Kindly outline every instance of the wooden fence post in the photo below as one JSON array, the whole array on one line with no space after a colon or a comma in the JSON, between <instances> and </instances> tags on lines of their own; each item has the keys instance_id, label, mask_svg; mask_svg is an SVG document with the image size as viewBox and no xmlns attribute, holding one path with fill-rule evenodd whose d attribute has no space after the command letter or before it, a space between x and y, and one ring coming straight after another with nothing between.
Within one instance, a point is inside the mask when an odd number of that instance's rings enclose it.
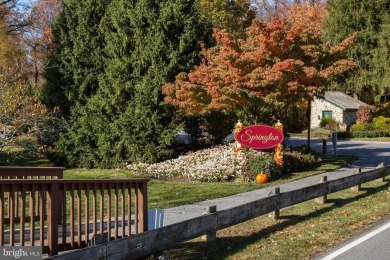
<instances>
[{"instance_id":1,"label":"wooden fence post","mask_svg":"<svg viewBox=\"0 0 390 260\"><path fill-rule=\"evenodd\" d=\"M273 194L278 196L277 203L277 207L278 209L274 211L275 212L269 214L269 216L273 218L275 220L279 219L280 213L280 187L276 187L273 192Z\"/></svg>"},{"instance_id":2,"label":"wooden fence post","mask_svg":"<svg viewBox=\"0 0 390 260\"><path fill-rule=\"evenodd\" d=\"M361 190L361 185L360 183L356 186L351 188L353 191L358 192ZM355 171L355 174L360 174L362 170L360 167Z\"/></svg>"},{"instance_id":3,"label":"wooden fence post","mask_svg":"<svg viewBox=\"0 0 390 260\"><path fill-rule=\"evenodd\" d=\"M206 235L202 236L202 239L207 242L215 242L216 240L216 230L214 230L212 231L207 233ZM215 213L217 211L217 207L215 205L213 206L207 207L204 212L203 215L207 215L213 213Z\"/></svg>"},{"instance_id":4,"label":"wooden fence post","mask_svg":"<svg viewBox=\"0 0 390 260\"><path fill-rule=\"evenodd\" d=\"M47 216L47 231L49 251L49 256L58 255L58 231L59 215L60 217L59 210L60 210L58 200L59 202L59 193L60 184L53 180L53 183L47 184L49 186L47 190L48 192L47 201L48 205Z\"/></svg>"},{"instance_id":5,"label":"wooden fence post","mask_svg":"<svg viewBox=\"0 0 390 260\"><path fill-rule=\"evenodd\" d=\"M203 240L210 243L213 242L215 242L217 239L217 231L215 230L212 231L207 233L206 235L202 236L202 240ZM210 206L212 207L207 207L203 213L203 215L206 215L217 212L217 206Z\"/></svg>"},{"instance_id":6,"label":"wooden fence post","mask_svg":"<svg viewBox=\"0 0 390 260\"><path fill-rule=\"evenodd\" d=\"M314 200L317 202L323 204L327 203L327 194L325 194L325 195ZM326 183L327 181L327 176L323 176L320 181L320 183Z\"/></svg>"},{"instance_id":7,"label":"wooden fence post","mask_svg":"<svg viewBox=\"0 0 390 260\"><path fill-rule=\"evenodd\" d=\"M139 182L136 186L136 196L137 200L136 202L138 205L138 209L139 209L138 214L139 215L135 217L138 219L138 232L143 232L147 231L148 226L147 205L147 183L145 182Z\"/></svg>"},{"instance_id":8,"label":"wooden fence post","mask_svg":"<svg viewBox=\"0 0 390 260\"><path fill-rule=\"evenodd\" d=\"M384 162L380 163L376 168L376 169L383 168L384 168L382 172L382 182L385 182L386 173L387 173Z\"/></svg>"}]
</instances>

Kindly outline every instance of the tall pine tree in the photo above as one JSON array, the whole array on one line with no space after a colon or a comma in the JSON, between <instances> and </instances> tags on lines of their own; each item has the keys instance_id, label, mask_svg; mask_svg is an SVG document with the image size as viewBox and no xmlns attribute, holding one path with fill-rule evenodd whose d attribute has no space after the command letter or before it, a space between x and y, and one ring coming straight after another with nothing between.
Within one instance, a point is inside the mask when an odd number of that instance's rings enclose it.
<instances>
[{"instance_id":1,"label":"tall pine tree","mask_svg":"<svg viewBox=\"0 0 390 260\"><path fill-rule=\"evenodd\" d=\"M335 82L332 87L352 94L357 93L362 100L368 103L379 102L381 96L390 94L390 12L390 0L378 0L374 1L370 0L328 0L327 5L329 13L325 26L325 39L333 42L337 42L356 31L359 31L359 36L354 46L348 52L348 56L354 59L358 64L359 70L344 83L340 84Z\"/></svg>"},{"instance_id":2,"label":"tall pine tree","mask_svg":"<svg viewBox=\"0 0 390 260\"><path fill-rule=\"evenodd\" d=\"M69 103L70 113L67 130L62 136L56 148L66 157L69 164L86 167L114 167L126 162L138 161L153 162L169 157L171 144L177 130L171 108L162 102L161 85L173 79L178 72L189 70L198 60L199 43L206 29L200 24L193 1L179 0L112 0L86 1L70 0L65 2L64 10L59 19L54 36L59 46L58 51L54 58L59 62L62 84L57 86L57 90L63 93ZM52 90L57 82L49 81Z\"/></svg>"},{"instance_id":3,"label":"tall pine tree","mask_svg":"<svg viewBox=\"0 0 390 260\"><path fill-rule=\"evenodd\" d=\"M223 29L227 30L235 36L239 37L243 37L245 35L245 31L250 25L256 14L249 0L232 0L228 1L224 0L197 0L196 2L201 18L202 19L211 23L213 28Z\"/></svg>"}]
</instances>

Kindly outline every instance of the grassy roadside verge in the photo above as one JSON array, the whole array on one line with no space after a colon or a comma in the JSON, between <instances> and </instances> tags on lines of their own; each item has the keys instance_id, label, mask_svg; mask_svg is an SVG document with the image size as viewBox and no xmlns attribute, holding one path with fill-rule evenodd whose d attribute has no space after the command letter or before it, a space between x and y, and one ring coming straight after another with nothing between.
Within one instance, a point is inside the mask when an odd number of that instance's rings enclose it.
<instances>
[{"instance_id":1,"label":"grassy roadside verge","mask_svg":"<svg viewBox=\"0 0 390 260\"><path fill-rule=\"evenodd\" d=\"M315 255L330 249L336 244L345 240L368 228L371 224L389 215L390 211L389 201L390 197L390 183L388 177L386 182L376 181L364 184L361 192L356 192L349 189L329 195L327 204L319 204L314 201L305 202L288 208L281 211L281 219L273 220L266 215L217 232L217 241L212 244L208 244L199 239L191 240L163 253L169 259L276 259L309 259Z\"/></svg>"}]
</instances>

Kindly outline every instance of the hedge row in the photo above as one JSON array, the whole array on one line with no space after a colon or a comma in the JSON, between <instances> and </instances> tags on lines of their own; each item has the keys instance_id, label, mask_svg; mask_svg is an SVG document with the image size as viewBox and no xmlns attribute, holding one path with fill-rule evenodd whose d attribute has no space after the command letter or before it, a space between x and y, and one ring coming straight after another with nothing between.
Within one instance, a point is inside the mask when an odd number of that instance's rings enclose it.
<instances>
[{"instance_id":1,"label":"hedge row","mask_svg":"<svg viewBox=\"0 0 390 260\"><path fill-rule=\"evenodd\" d=\"M386 130L379 130L361 131L354 131L350 132L351 137L360 138L367 138L384 137L390 137L390 129Z\"/></svg>"},{"instance_id":2,"label":"hedge row","mask_svg":"<svg viewBox=\"0 0 390 260\"><path fill-rule=\"evenodd\" d=\"M318 166L322 163L322 156L317 152L313 150L307 151L306 147L289 147L283 151L283 161L284 163L282 167L276 164L273 158L273 152L268 153L262 152L257 152L252 150L247 153L247 162L244 168L245 176L249 181L253 181L258 173L267 173L271 180L275 180L281 177L282 175L300 171L313 169Z\"/></svg>"}]
</instances>

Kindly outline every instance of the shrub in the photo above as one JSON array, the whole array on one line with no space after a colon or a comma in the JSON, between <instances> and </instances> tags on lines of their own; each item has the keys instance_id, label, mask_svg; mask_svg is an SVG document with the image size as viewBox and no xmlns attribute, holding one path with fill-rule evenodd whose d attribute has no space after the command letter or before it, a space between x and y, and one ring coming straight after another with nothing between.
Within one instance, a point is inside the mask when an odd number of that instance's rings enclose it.
<instances>
[{"instance_id":1,"label":"shrub","mask_svg":"<svg viewBox=\"0 0 390 260\"><path fill-rule=\"evenodd\" d=\"M244 172L249 181L254 181L258 173L268 173L270 180L274 180L278 179L281 175L283 170L280 166L275 163L273 159L273 153L260 152L251 150L246 153L246 163L243 169Z\"/></svg>"},{"instance_id":2,"label":"shrub","mask_svg":"<svg viewBox=\"0 0 390 260\"><path fill-rule=\"evenodd\" d=\"M196 144L202 135L203 130L201 126L203 122L203 118L199 116L188 116L190 117L186 117L184 121L184 130L187 134L190 140L191 145L192 144Z\"/></svg>"},{"instance_id":3,"label":"shrub","mask_svg":"<svg viewBox=\"0 0 390 260\"><path fill-rule=\"evenodd\" d=\"M296 148L289 147L284 153L284 170L286 173L290 173L298 171L311 169L321 164L322 160L322 156L318 153L313 150L306 151L307 149L306 147Z\"/></svg>"},{"instance_id":4,"label":"shrub","mask_svg":"<svg viewBox=\"0 0 390 260\"><path fill-rule=\"evenodd\" d=\"M373 123L371 124L368 123L364 124L358 123L352 126L351 129L351 135L356 138L365 138L386 137L390 137L390 118L382 117L384 116L380 116L373 119Z\"/></svg>"},{"instance_id":5,"label":"shrub","mask_svg":"<svg viewBox=\"0 0 390 260\"><path fill-rule=\"evenodd\" d=\"M311 132L310 136L314 138L318 138L325 139L329 138L331 136L332 132L331 130L323 128L313 128L315 129L311 129ZM301 132L303 133L302 134L307 136L307 130L305 130Z\"/></svg>"},{"instance_id":6,"label":"shrub","mask_svg":"<svg viewBox=\"0 0 390 260\"><path fill-rule=\"evenodd\" d=\"M368 138L385 137L390 137L390 129L388 130L382 130L364 131L355 131L351 133L353 137L358 138Z\"/></svg>"},{"instance_id":7,"label":"shrub","mask_svg":"<svg viewBox=\"0 0 390 260\"><path fill-rule=\"evenodd\" d=\"M374 114L377 116L379 116L390 117L390 101L388 101L378 106Z\"/></svg>"},{"instance_id":8,"label":"shrub","mask_svg":"<svg viewBox=\"0 0 390 260\"><path fill-rule=\"evenodd\" d=\"M306 147L296 148L289 148L283 151L284 161L283 167L281 167L274 162L273 157L273 152L269 153L252 151L248 152L247 157L247 162L243 170L249 180L253 181L258 173L263 172L268 173L271 180L275 180L279 178L284 174L298 171L311 169L319 165L322 161L321 155L313 150L306 151Z\"/></svg>"},{"instance_id":9,"label":"shrub","mask_svg":"<svg viewBox=\"0 0 390 260\"><path fill-rule=\"evenodd\" d=\"M329 116L327 116L321 119L323 120L320 121L320 125L321 127L332 131L338 128L338 124L336 120Z\"/></svg>"},{"instance_id":10,"label":"shrub","mask_svg":"<svg viewBox=\"0 0 390 260\"><path fill-rule=\"evenodd\" d=\"M372 116L375 109L373 106L360 106L358 109L357 114L356 112L357 118L357 122L362 124L371 123L373 118L373 116Z\"/></svg>"},{"instance_id":11,"label":"shrub","mask_svg":"<svg viewBox=\"0 0 390 260\"><path fill-rule=\"evenodd\" d=\"M353 137L352 133L349 131L344 131L340 132L337 132L337 137L340 138L349 138Z\"/></svg>"},{"instance_id":12,"label":"shrub","mask_svg":"<svg viewBox=\"0 0 390 260\"><path fill-rule=\"evenodd\" d=\"M379 130L380 129L389 129L390 127L390 118L387 118L383 116L380 116L373 119L373 124L374 128Z\"/></svg>"},{"instance_id":13,"label":"shrub","mask_svg":"<svg viewBox=\"0 0 390 260\"><path fill-rule=\"evenodd\" d=\"M236 122L235 123L235 118L231 115L227 113L213 111L206 115L205 116L205 126L206 130L210 136L210 140L209 141L214 144L220 144L226 136L232 133L232 130Z\"/></svg>"},{"instance_id":14,"label":"shrub","mask_svg":"<svg viewBox=\"0 0 390 260\"><path fill-rule=\"evenodd\" d=\"M364 124L358 123L356 124L351 127L351 131L352 133L356 132L373 131L374 131L374 128L372 124L367 124L369 123Z\"/></svg>"}]
</instances>

